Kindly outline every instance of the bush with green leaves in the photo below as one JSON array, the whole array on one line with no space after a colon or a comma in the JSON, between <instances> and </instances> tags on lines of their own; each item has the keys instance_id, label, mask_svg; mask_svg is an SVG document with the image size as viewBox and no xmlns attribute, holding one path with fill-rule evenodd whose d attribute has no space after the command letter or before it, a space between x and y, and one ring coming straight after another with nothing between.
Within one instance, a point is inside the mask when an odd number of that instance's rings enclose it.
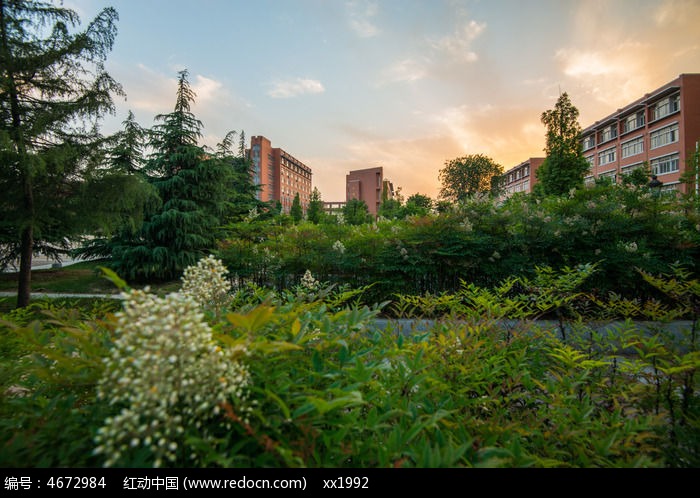
<instances>
[{"instance_id":1,"label":"bush with green leaves","mask_svg":"<svg viewBox=\"0 0 700 498\"><path fill-rule=\"evenodd\" d=\"M323 281L354 287L373 285L365 295L365 304L390 300L397 290L410 295L456 293L464 282L484 288L493 287L511 276L533 278L538 267L549 267L556 270L594 264L600 270L585 282L584 291L605 297L610 292L646 300L659 298L663 295L645 284L637 269L656 274L667 271L670 264L681 264L696 275L700 244L700 226L696 210L686 202L673 196L652 196L645 187L600 184L557 197L514 196L504 201L481 197L468 198L446 210L391 220L383 218L360 225L338 225L303 223L287 228L268 222L255 224L254 237L249 237L245 222L231 227L231 236L221 243L217 255L235 278L280 290L293 285L307 269Z\"/></svg>"},{"instance_id":2,"label":"bush with green leaves","mask_svg":"<svg viewBox=\"0 0 700 498\"><path fill-rule=\"evenodd\" d=\"M598 268L582 266L559 271L542 267L534 277L511 277L488 289L464 281L459 292L424 295L403 309L433 310L433 320L379 320L388 302L369 306L357 302L355 290L340 290L310 272L294 291L281 292L253 286L233 288L219 312L208 312L182 292L159 298L145 291L129 291L120 311L99 317L57 310L47 317L5 314L8 332L3 332L2 368L9 373L0 407L3 463L9 466L170 466L244 468L631 467L698 467L700 437L698 391L697 317L680 334L669 334L667 320L685 316L697 300L697 280L681 267L671 274L640 275L668 300L655 306L614 296L609 300L580 291ZM605 315L586 313L615 306L630 318L601 328ZM543 315L560 309L562 320L537 320Z\"/></svg>"}]
</instances>

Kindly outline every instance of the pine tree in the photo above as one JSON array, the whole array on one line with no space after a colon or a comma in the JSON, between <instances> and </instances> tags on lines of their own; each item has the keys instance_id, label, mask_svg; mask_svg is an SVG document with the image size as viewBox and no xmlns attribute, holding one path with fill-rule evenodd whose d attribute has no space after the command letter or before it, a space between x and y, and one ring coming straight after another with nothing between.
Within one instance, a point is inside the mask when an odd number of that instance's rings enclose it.
<instances>
[{"instance_id":1,"label":"pine tree","mask_svg":"<svg viewBox=\"0 0 700 498\"><path fill-rule=\"evenodd\" d=\"M113 253L113 268L124 277L138 281L169 280L179 277L185 268L194 264L216 247L217 237L224 222L227 197L231 190L232 167L217 154L211 154L198 145L203 125L191 112L191 105L196 95L189 85L187 69L179 72L176 102L173 112L156 116L157 123L151 130L150 148L154 151L148 159L145 169L162 202L161 206L149 213L138 236L115 245Z\"/></svg>"},{"instance_id":2,"label":"pine tree","mask_svg":"<svg viewBox=\"0 0 700 498\"><path fill-rule=\"evenodd\" d=\"M310 197L309 204L307 210L307 220L317 225L321 220L324 211L323 208L323 203L319 189L315 186Z\"/></svg>"},{"instance_id":3,"label":"pine tree","mask_svg":"<svg viewBox=\"0 0 700 498\"><path fill-rule=\"evenodd\" d=\"M264 206L258 199L258 192L263 187L254 184L251 172L252 161L246 157L244 148L245 134L241 130L237 156L233 154L232 144L237 132L231 130L217 147L217 157L231 167L229 191L226 200L226 208L224 219L228 224L240 221L254 209L262 210Z\"/></svg>"},{"instance_id":4,"label":"pine tree","mask_svg":"<svg viewBox=\"0 0 700 498\"><path fill-rule=\"evenodd\" d=\"M104 165L103 142L98 127L99 120L107 113L114 112L113 95L124 95L122 88L104 69L104 63L116 37L118 14L113 8L104 8L82 32L70 33L80 22L79 16L72 10L35 0L0 0L0 161L3 166L0 176L1 201L0 242L5 262L19 256L20 264L17 307L28 306L31 295L31 270L33 254L39 252L55 257L67 252L73 239L98 227L106 229L121 221L131 208L139 209L142 185L136 178L124 176Z\"/></svg>"},{"instance_id":5,"label":"pine tree","mask_svg":"<svg viewBox=\"0 0 700 498\"><path fill-rule=\"evenodd\" d=\"M147 139L147 130L143 129L136 121L133 112L129 111L126 120L122 122L124 129L116 133L110 138L107 144L111 146L108 152L108 159L109 163L115 170L130 174L132 174L142 171L144 164L144 146Z\"/></svg>"},{"instance_id":6,"label":"pine tree","mask_svg":"<svg viewBox=\"0 0 700 498\"><path fill-rule=\"evenodd\" d=\"M297 192L293 200L292 205L290 209L290 214L295 224L299 223L303 217L303 209L301 205L299 192Z\"/></svg>"}]
</instances>

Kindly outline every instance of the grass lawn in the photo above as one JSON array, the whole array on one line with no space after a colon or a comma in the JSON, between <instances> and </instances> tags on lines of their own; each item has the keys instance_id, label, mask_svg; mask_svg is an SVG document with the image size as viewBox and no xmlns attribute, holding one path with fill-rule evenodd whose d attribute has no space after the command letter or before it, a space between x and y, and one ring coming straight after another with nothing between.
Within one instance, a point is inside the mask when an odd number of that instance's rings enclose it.
<instances>
[{"instance_id":1,"label":"grass lawn","mask_svg":"<svg viewBox=\"0 0 700 498\"><path fill-rule=\"evenodd\" d=\"M102 276L100 270L100 266L104 265L104 261L86 261L59 268L32 270L32 293L40 293L103 294L117 294L119 291L112 282ZM16 292L18 287L18 273L0 273L0 292ZM179 290L181 282L177 281L149 285L155 293L165 293ZM143 286L129 284L136 288Z\"/></svg>"}]
</instances>

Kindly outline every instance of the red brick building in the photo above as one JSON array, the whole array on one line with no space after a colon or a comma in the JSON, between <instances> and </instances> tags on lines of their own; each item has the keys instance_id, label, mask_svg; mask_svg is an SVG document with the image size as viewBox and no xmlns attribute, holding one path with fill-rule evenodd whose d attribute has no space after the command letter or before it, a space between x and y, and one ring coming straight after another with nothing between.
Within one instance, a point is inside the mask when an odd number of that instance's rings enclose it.
<instances>
[{"instance_id":1,"label":"red brick building","mask_svg":"<svg viewBox=\"0 0 700 498\"><path fill-rule=\"evenodd\" d=\"M253 183L263 186L258 195L261 201L280 201L283 213L289 213L294 199L298 192L304 213L307 210L312 190L312 169L307 166L287 152L280 148L273 148L269 139L262 136L252 136L248 156L252 162Z\"/></svg>"},{"instance_id":2,"label":"red brick building","mask_svg":"<svg viewBox=\"0 0 700 498\"><path fill-rule=\"evenodd\" d=\"M680 182L680 178L686 168L688 159L693 155L700 139L700 74L681 74L679 77L656 89L584 129L582 135L584 154L591 166L586 182L592 182L597 178L608 177L617 182L621 176L647 163L666 189L686 190Z\"/></svg>"},{"instance_id":3,"label":"red brick building","mask_svg":"<svg viewBox=\"0 0 700 498\"><path fill-rule=\"evenodd\" d=\"M544 158L541 157L537 158L531 158L513 167L504 173L503 178L504 182L503 186L504 190L502 197L509 197L515 193L520 192L531 193L537 181L535 174L540 165L544 162Z\"/></svg>"},{"instance_id":4,"label":"red brick building","mask_svg":"<svg viewBox=\"0 0 700 498\"><path fill-rule=\"evenodd\" d=\"M386 198L389 199L393 198L393 184L384 178L383 167L375 167L366 169L350 171L346 178L346 202L352 199L364 200L368 208L369 213L376 217L380 206L383 201L383 192L386 191Z\"/></svg>"},{"instance_id":5,"label":"red brick building","mask_svg":"<svg viewBox=\"0 0 700 498\"><path fill-rule=\"evenodd\" d=\"M663 185L663 189L685 190L685 186L680 183L680 177L685 171L689 160L697 149L700 138L700 74L682 74L674 80L630 103L584 129L581 135L584 154L590 165L590 170L584 181L589 185L597 178L609 178L617 183L621 176L647 164ZM505 197L521 191L531 193L536 182L536 171L545 158L531 158L505 172Z\"/></svg>"}]
</instances>

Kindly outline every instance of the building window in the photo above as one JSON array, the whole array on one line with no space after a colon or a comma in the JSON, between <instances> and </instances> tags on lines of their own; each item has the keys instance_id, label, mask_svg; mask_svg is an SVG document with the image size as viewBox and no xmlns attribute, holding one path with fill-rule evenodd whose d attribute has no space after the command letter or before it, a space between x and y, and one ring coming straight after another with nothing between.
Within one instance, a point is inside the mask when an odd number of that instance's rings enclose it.
<instances>
[{"instance_id":1,"label":"building window","mask_svg":"<svg viewBox=\"0 0 700 498\"><path fill-rule=\"evenodd\" d=\"M680 107L680 94L676 94L674 95L663 99L656 104L653 109L653 119L657 120L679 111Z\"/></svg>"},{"instance_id":2,"label":"building window","mask_svg":"<svg viewBox=\"0 0 700 498\"><path fill-rule=\"evenodd\" d=\"M673 124L665 127L653 132L650 134L651 140L651 149L653 149L669 144L679 141L679 126L677 122Z\"/></svg>"},{"instance_id":3,"label":"building window","mask_svg":"<svg viewBox=\"0 0 700 498\"><path fill-rule=\"evenodd\" d=\"M612 163L616 161L616 151L615 147L612 147L603 151L598 154L598 162L599 166L600 166Z\"/></svg>"},{"instance_id":4,"label":"building window","mask_svg":"<svg viewBox=\"0 0 700 498\"><path fill-rule=\"evenodd\" d=\"M635 130L644 126L645 125L644 112L640 110L640 112L631 115L626 118L623 124L623 132L626 133Z\"/></svg>"},{"instance_id":5,"label":"building window","mask_svg":"<svg viewBox=\"0 0 700 498\"><path fill-rule=\"evenodd\" d=\"M644 152L644 138L639 136L638 138L622 143L621 148L621 157L624 158L630 157L634 155L640 154Z\"/></svg>"},{"instance_id":6,"label":"building window","mask_svg":"<svg viewBox=\"0 0 700 498\"><path fill-rule=\"evenodd\" d=\"M595 147L595 137L594 135L590 135L586 137L585 137L583 141L583 151L588 150L594 147Z\"/></svg>"},{"instance_id":7,"label":"building window","mask_svg":"<svg viewBox=\"0 0 700 498\"><path fill-rule=\"evenodd\" d=\"M626 166L621 169L621 173L623 176L631 173L635 170L639 168L643 167L643 163L639 162L641 163L637 163L630 165Z\"/></svg>"},{"instance_id":8,"label":"building window","mask_svg":"<svg viewBox=\"0 0 700 498\"><path fill-rule=\"evenodd\" d=\"M615 170L614 170L599 174L599 179L610 179L611 183L616 183L616 181L617 175Z\"/></svg>"},{"instance_id":9,"label":"building window","mask_svg":"<svg viewBox=\"0 0 700 498\"><path fill-rule=\"evenodd\" d=\"M593 155L585 157L586 160L589 164L590 169L592 169L594 166L594 156Z\"/></svg>"},{"instance_id":10,"label":"building window","mask_svg":"<svg viewBox=\"0 0 700 498\"><path fill-rule=\"evenodd\" d=\"M651 160L650 164L651 168L652 174L659 175L676 172L679 171L679 154L670 154L672 155L665 156Z\"/></svg>"},{"instance_id":11,"label":"building window","mask_svg":"<svg viewBox=\"0 0 700 498\"><path fill-rule=\"evenodd\" d=\"M613 124L603 129L601 133L601 143L606 142L613 139L617 137L617 128L615 124Z\"/></svg>"}]
</instances>

